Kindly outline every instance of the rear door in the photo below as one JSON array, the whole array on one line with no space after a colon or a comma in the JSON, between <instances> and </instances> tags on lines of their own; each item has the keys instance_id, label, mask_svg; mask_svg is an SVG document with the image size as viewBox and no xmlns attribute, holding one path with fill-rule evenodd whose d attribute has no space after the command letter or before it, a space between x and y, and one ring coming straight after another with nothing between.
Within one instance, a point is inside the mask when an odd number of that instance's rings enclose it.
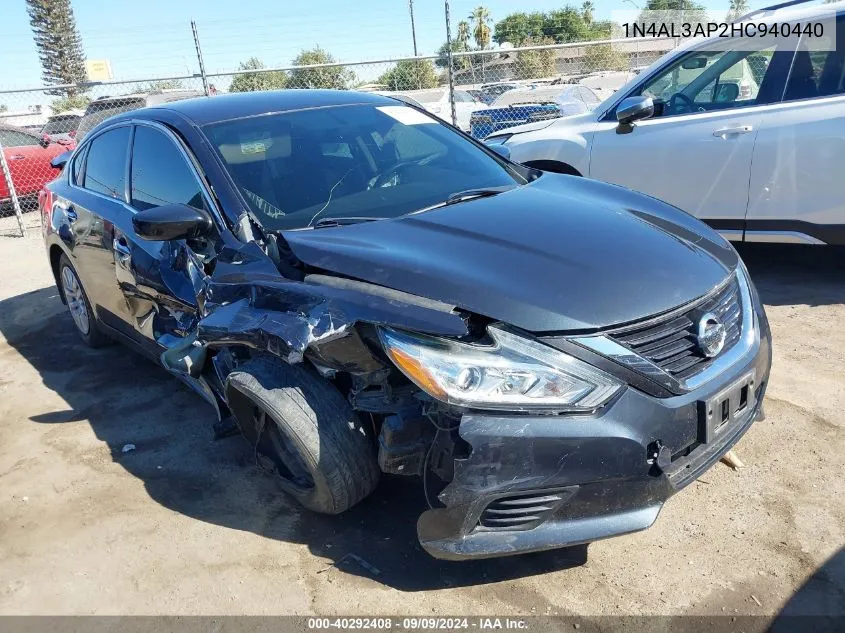
<instances>
[{"instance_id":1,"label":"rear door","mask_svg":"<svg viewBox=\"0 0 845 633\"><path fill-rule=\"evenodd\" d=\"M837 51L810 51L802 45L795 57L782 103L772 107L761 123L754 152L745 240L749 241L808 242L845 243L845 198L842 181L845 170L845 15L837 18Z\"/></svg>"},{"instance_id":2,"label":"rear door","mask_svg":"<svg viewBox=\"0 0 845 633\"><path fill-rule=\"evenodd\" d=\"M185 328L197 311L197 289L194 284L202 274L202 262L212 255L207 244L194 242L188 244L183 240L166 242L145 240L136 236L130 221L115 227L114 242L115 278L123 299L121 316L138 339L151 349L157 349L156 340L163 334L184 335ZM181 142L168 130L161 126L138 122L133 135L130 166L129 203L132 213L170 204L183 204L211 212L211 203Z\"/></svg>"}]
</instances>

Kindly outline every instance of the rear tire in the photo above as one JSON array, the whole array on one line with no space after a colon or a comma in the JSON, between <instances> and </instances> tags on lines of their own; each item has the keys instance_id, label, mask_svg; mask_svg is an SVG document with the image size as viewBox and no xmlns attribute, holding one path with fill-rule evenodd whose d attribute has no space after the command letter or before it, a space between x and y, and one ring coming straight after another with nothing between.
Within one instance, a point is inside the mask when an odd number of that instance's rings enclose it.
<instances>
[{"instance_id":1,"label":"rear tire","mask_svg":"<svg viewBox=\"0 0 845 633\"><path fill-rule=\"evenodd\" d=\"M62 254L59 261L58 272L58 278L61 285L60 289L76 329L85 343L90 347L95 348L101 347L111 342L98 328L97 321L79 277L66 254Z\"/></svg>"},{"instance_id":2,"label":"rear tire","mask_svg":"<svg viewBox=\"0 0 845 633\"><path fill-rule=\"evenodd\" d=\"M345 398L328 382L303 365L289 365L270 357L259 357L249 361L228 376L226 386L227 402L242 432L253 447L261 464L276 474L283 489L307 509L324 514L339 514L361 501L376 488L380 473L374 453L374 440L371 429L361 423Z\"/></svg>"}]
</instances>

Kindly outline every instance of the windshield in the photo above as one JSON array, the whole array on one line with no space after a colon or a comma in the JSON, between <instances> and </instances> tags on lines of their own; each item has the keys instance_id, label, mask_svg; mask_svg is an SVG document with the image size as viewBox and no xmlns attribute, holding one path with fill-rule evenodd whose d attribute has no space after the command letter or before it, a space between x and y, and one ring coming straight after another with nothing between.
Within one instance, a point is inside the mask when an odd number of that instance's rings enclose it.
<instances>
[{"instance_id":1,"label":"windshield","mask_svg":"<svg viewBox=\"0 0 845 633\"><path fill-rule=\"evenodd\" d=\"M72 115L68 116L51 118L45 125L41 132L45 134L57 134L68 133L76 130L80 120L80 117L76 115Z\"/></svg>"},{"instance_id":2,"label":"windshield","mask_svg":"<svg viewBox=\"0 0 845 633\"><path fill-rule=\"evenodd\" d=\"M344 105L232 120L206 126L205 131L257 219L270 231L304 228L334 218L388 218L402 215L444 202L450 195L463 190L513 186L525 182L507 164L484 151L469 140L422 112L403 105Z\"/></svg>"}]
</instances>

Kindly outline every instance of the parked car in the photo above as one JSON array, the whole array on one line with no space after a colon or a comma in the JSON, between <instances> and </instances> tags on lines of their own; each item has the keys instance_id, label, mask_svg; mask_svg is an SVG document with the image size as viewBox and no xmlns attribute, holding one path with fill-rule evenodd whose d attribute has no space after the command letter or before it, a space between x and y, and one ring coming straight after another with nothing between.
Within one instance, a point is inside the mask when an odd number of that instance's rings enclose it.
<instances>
[{"instance_id":1,"label":"parked car","mask_svg":"<svg viewBox=\"0 0 845 633\"><path fill-rule=\"evenodd\" d=\"M835 47L833 37L845 42L845 10L838 8L835 28L825 30L826 43L818 40L812 52L804 42L797 49L782 38L763 37L746 40L743 50L725 46L723 38L692 42L665 56L592 111L575 117L533 123L494 134L487 141L506 145L514 160L541 169L586 176L643 191L693 213L734 241L795 242L809 244L845 244L845 201L839 176L845 166L845 128L841 114L845 111L845 79L842 46ZM752 17L756 20L820 20L831 4L816 7L786 9Z\"/></svg>"},{"instance_id":2,"label":"parked car","mask_svg":"<svg viewBox=\"0 0 845 633\"><path fill-rule=\"evenodd\" d=\"M424 107L428 111L445 121L452 123L452 111L448 88L437 88L424 90L408 91L403 94L413 99ZM466 90L455 89L454 92L457 127L464 131L470 131L470 117L473 111L484 109L489 106L474 99Z\"/></svg>"},{"instance_id":3,"label":"parked car","mask_svg":"<svg viewBox=\"0 0 845 633\"><path fill-rule=\"evenodd\" d=\"M58 174L58 169L53 168L50 163L53 158L68 151L68 145L54 144L34 133L14 126L0 125L0 142L16 193L21 203L25 206L29 198L34 198L46 183ZM2 171L0 171L0 211L7 212L11 201L11 192Z\"/></svg>"},{"instance_id":4,"label":"parked car","mask_svg":"<svg viewBox=\"0 0 845 633\"><path fill-rule=\"evenodd\" d=\"M470 120L471 134L480 140L495 132L526 123L582 113L594 109L602 100L588 87L577 85L555 85L552 86L521 88L503 93L488 109L472 113Z\"/></svg>"},{"instance_id":5,"label":"parked car","mask_svg":"<svg viewBox=\"0 0 845 633\"><path fill-rule=\"evenodd\" d=\"M495 97L486 93L481 90L477 89L468 89L467 92L478 102L483 103L487 105L491 105L495 101Z\"/></svg>"},{"instance_id":6,"label":"parked car","mask_svg":"<svg viewBox=\"0 0 845 633\"><path fill-rule=\"evenodd\" d=\"M47 137L51 142L67 144L75 140L76 133L80 122L85 113L85 110L79 109L74 109L55 114L49 117L46 124L40 130L40 134Z\"/></svg>"},{"instance_id":7,"label":"parked car","mask_svg":"<svg viewBox=\"0 0 845 633\"><path fill-rule=\"evenodd\" d=\"M79 124L77 131L77 138L81 139L93 128L106 119L117 114L145 107L159 105L203 95L202 91L178 89L165 89L156 91L115 96L101 97L88 104L83 117Z\"/></svg>"},{"instance_id":8,"label":"parked car","mask_svg":"<svg viewBox=\"0 0 845 633\"><path fill-rule=\"evenodd\" d=\"M481 86L481 91L493 98L494 100L506 92L515 89L520 88L521 84L510 82L499 82L486 84Z\"/></svg>"},{"instance_id":9,"label":"parked car","mask_svg":"<svg viewBox=\"0 0 845 633\"><path fill-rule=\"evenodd\" d=\"M665 500L703 473L744 434L760 412L770 370L770 334L764 310L740 258L728 242L700 221L656 199L595 181L545 173L515 164L428 114L383 96L347 91L289 90L194 99L117 115L91 131L41 198L49 265L80 337L94 347L114 337L145 353L190 385L226 420L230 417L283 488L309 510L332 514L343 512L374 490L381 472L418 477L431 508L418 519L418 535L425 549L436 557L454 559L494 556L562 547L646 528L654 522Z\"/></svg>"}]
</instances>

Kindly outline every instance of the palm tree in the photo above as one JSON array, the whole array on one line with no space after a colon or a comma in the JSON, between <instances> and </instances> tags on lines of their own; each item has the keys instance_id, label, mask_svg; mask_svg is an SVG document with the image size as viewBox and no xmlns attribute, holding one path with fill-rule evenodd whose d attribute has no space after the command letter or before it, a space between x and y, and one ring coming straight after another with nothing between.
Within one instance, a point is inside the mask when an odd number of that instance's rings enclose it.
<instances>
[{"instance_id":1,"label":"palm tree","mask_svg":"<svg viewBox=\"0 0 845 633\"><path fill-rule=\"evenodd\" d=\"M594 8L594 3L589 0L585 0L582 5L582 16L583 20L587 25L591 24L593 20Z\"/></svg>"},{"instance_id":2,"label":"palm tree","mask_svg":"<svg viewBox=\"0 0 845 633\"><path fill-rule=\"evenodd\" d=\"M731 0L727 17L730 20L735 20L748 13L750 7L748 0Z\"/></svg>"},{"instance_id":3,"label":"palm tree","mask_svg":"<svg viewBox=\"0 0 845 633\"><path fill-rule=\"evenodd\" d=\"M479 48L484 49L490 44L491 36L490 22L491 23L490 13L488 9L482 6L477 6L468 17L473 24L473 36Z\"/></svg>"},{"instance_id":4,"label":"palm tree","mask_svg":"<svg viewBox=\"0 0 845 633\"><path fill-rule=\"evenodd\" d=\"M463 20L458 23L457 30L456 41L460 44L461 50L468 51L469 42L471 35L469 22Z\"/></svg>"}]
</instances>

